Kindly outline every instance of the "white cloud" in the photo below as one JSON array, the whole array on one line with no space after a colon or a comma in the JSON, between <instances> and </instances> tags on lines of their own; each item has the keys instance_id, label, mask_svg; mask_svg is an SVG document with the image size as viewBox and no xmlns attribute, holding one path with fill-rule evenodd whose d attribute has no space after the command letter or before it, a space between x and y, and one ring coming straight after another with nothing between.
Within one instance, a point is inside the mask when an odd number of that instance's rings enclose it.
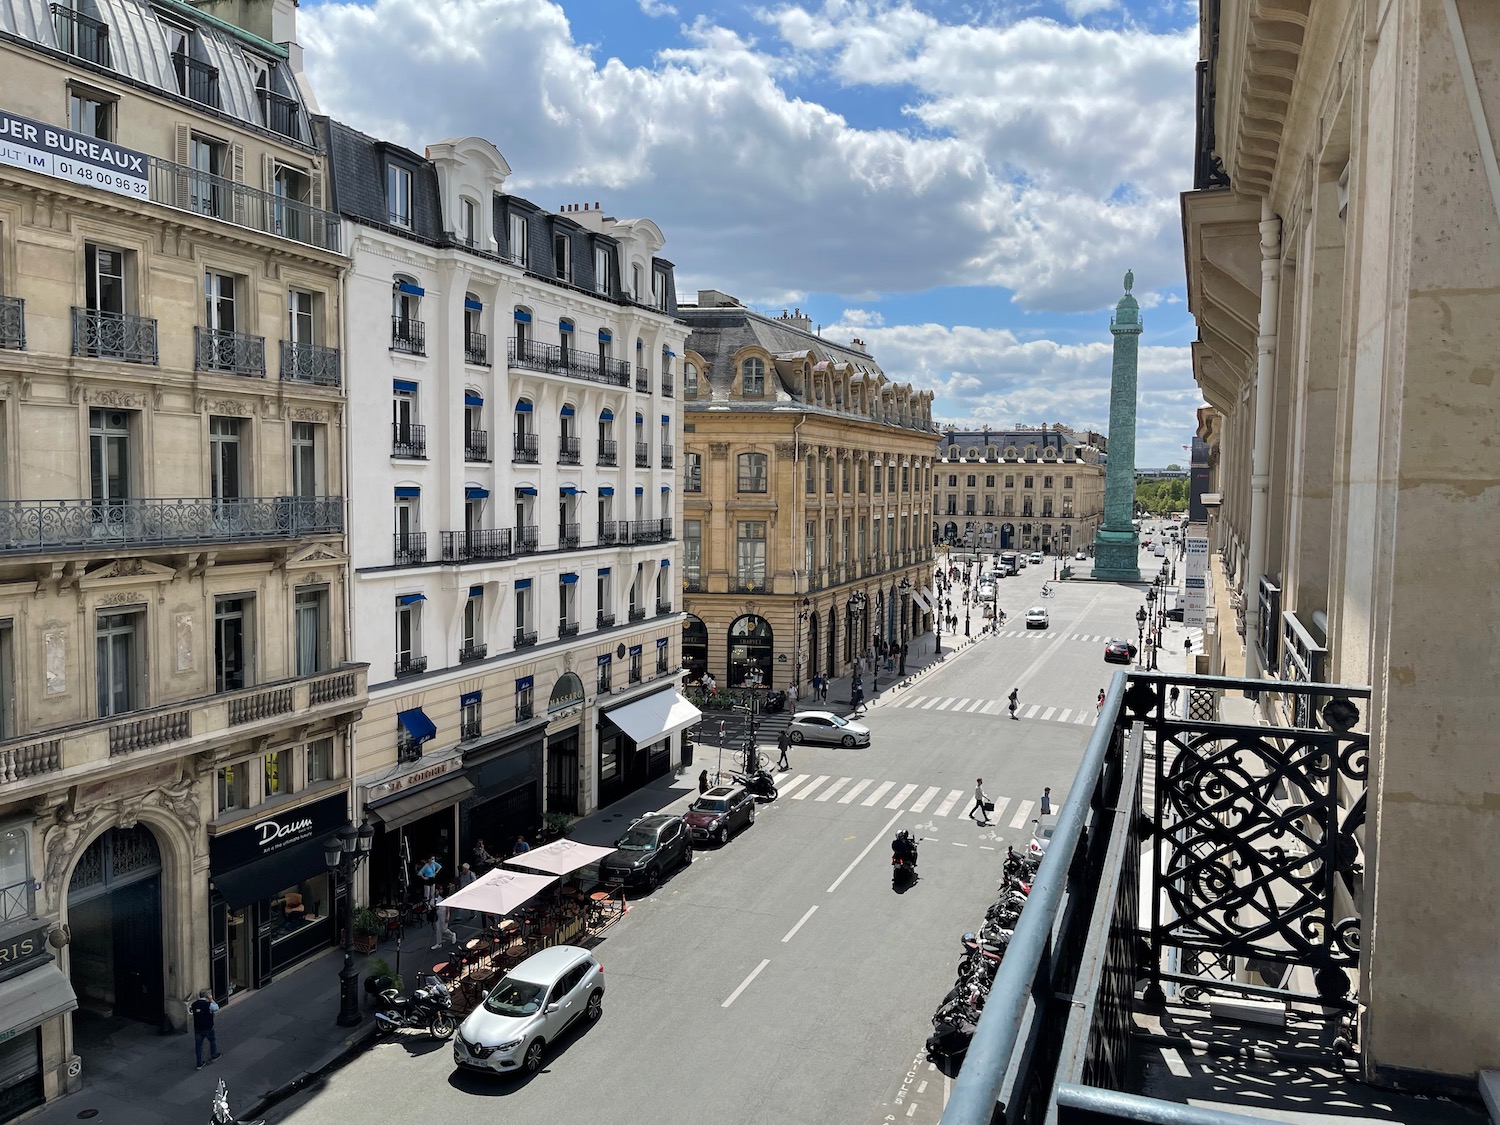
<instances>
[{"instance_id":1,"label":"white cloud","mask_svg":"<svg viewBox=\"0 0 1500 1125\"><path fill-rule=\"evenodd\" d=\"M645 15L652 18L663 17L675 17L679 11L672 5L661 0L638 0L640 10Z\"/></svg>"},{"instance_id":2,"label":"white cloud","mask_svg":"<svg viewBox=\"0 0 1500 1125\"><path fill-rule=\"evenodd\" d=\"M770 34L758 43L700 17L647 66L600 59L577 37L560 5L540 0L377 0L368 5L346 0L300 10L308 68L324 108L357 127L416 148L436 139L473 132L494 140L517 171L511 185L549 208L586 195L616 214L644 214L661 222L687 292L699 282L745 293L834 292L856 301L873 294L962 284L1004 286L1024 308L1087 309L1112 303L1125 266L1135 268L1142 291L1182 284L1177 195L1189 173L1195 34L1157 36L1140 29L1090 29L1029 18L1001 26L951 25L893 0L830 0L821 7L785 6L763 15ZM893 128L861 128L795 91L803 74L829 72L850 89L897 86L906 100L907 121ZM661 0L641 0L643 10L667 7ZM390 96L398 74L403 97Z\"/></svg>"},{"instance_id":3,"label":"white cloud","mask_svg":"<svg viewBox=\"0 0 1500 1125\"><path fill-rule=\"evenodd\" d=\"M1063 0L1063 6L1068 15L1075 20L1097 13L1117 8L1118 4L1117 0Z\"/></svg>"},{"instance_id":4,"label":"white cloud","mask_svg":"<svg viewBox=\"0 0 1500 1125\"><path fill-rule=\"evenodd\" d=\"M883 315L876 311L855 308L842 310L840 320L841 324L859 328L878 327L885 323Z\"/></svg>"}]
</instances>

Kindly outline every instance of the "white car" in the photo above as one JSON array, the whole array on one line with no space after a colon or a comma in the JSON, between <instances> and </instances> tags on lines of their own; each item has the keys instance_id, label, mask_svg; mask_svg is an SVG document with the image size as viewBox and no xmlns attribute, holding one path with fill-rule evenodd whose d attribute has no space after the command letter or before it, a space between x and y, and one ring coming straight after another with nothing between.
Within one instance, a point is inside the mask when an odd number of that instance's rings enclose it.
<instances>
[{"instance_id":1,"label":"white car","mask_svg":"<svg viewBox=\"0 0 1500 1125\"><path fill-rule=\"evenodd\" d=\"M1057 818L1055 814L1041 816L1033 821L1033 831L1032 838L1028 846L1028 854L1031 858L1038 859L1044 856L1056 831L1057 823Z\"/></svg>"},{"instance_id":2,"label":"white car","mask_svg":"<svg viewBox=\"0 0 1500 1125\"><path fill-rule=\"evenodd\" d=\"M996 586L992 583L984 583L979 586L978 591L978 597L981 602L992 602L996 600Z\"/></svg>"},{"instance_id":3,"label":"white car","mask_svg":"<svg viewBox=\"0 0 1500 1125\"><path fill-rule=\"evenodd\" d=\"M1084 550L1080 549L1075 554L1075 560L1080 561L1085 561L1087 556Z\"/></svg>"},{"instance_id":4,"label":"white car","mask_svg":"<svg viewBox=\"0 0 1500 1125\"><path fill-rule=\"evenodd\" d=\"M1044 629L1048 628L1050 623L1048 612L1044 607L1031 607L1025 615L1025 623L1027 629L1039 628Z\"/></svg>"},{"instance_id":5,"label":"white car","mask_svg":"<svg viewBox=\"0 0 1500 1125\"><path fill-rule=\"evenodd\" d=\"M1043 555L1039 552L1032 552L1028 559L1029 563L1033 565L1041 565L1043 562Z\"/></svg>"},{"instance_id":6,"label":"white car","mask_svg":"<svg viewBox=\"0 0 1500 1125\"><path fill-rule=\"evenodd\" d=\"M846 748L870 745L870 729L862 724L849 721L831 712L821 711L802 711L794 715L788 726L788 738L793 743L819 743L842 746Z\"/></svg>"},{"instance_id":7,"label":"white car","mask_svg":"<svg viewBox=\"0 0 1500 1125\"><path fill-rule=\"evenodd\" d=\"M501 1073L535 1073L541 1068L545 1048L579 1017L593 1024L601 1017L604 986L601 966L590 951L574 946L558 945L540 951L511 969L463 1022L454 1041L453 1058L457 1067Z\"/></svg>"}]
</instances>

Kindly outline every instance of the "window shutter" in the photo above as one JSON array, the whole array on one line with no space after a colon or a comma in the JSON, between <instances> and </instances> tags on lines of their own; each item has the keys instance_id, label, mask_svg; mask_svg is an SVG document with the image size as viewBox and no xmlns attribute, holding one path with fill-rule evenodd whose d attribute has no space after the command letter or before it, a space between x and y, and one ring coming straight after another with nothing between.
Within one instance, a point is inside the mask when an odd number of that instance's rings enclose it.
<instances>
[{"instance_id":1,"label":"window shutter","mask_svg":"<svg viewBox=\"0 0 1500 1125\"><path fill-rule=\"evenodd\" d=\"M172 205L181 208L187 208L189 204L190 187L187 172L187 168L190 157L190 127L184 123L180 123L175 126L174 158L178 168L173 178L172 190L173 194Z\"/></svg>"},{"instance_id":2,"label":"window shutter","mask_svg":"<svg viewBox=\"0 0 1500 1125\"><path fill-rule=\"evenodd\" d=\"M244 147L239 144L231 144L230 149L230 179L236 184L244 184ZM246 196L241 192L231 190L233 223L245 226L246 220L245 210Z\"/></svg>"},{"instance_id":3,"label":"window shutter","mask_svg":"<svg viewBox=\"0 0 1500 1125\"><path fill-rule=\"evenodd\" d=\"M262 157L263 174L262 189L267 192L274 194L276 165L273 157L268 154Z\"/></svg>"}]
</instances>

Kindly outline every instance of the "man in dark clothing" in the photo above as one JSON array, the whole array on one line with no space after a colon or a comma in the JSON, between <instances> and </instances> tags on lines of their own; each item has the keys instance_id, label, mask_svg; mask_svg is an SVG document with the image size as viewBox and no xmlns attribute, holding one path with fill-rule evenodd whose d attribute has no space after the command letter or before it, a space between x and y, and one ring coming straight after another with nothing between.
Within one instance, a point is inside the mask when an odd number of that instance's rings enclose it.
<instances>
[{"instance_id":1,"label":"man in dark clothing","mask_svg":"<svg viewBox=\"0 0 1500 1125\"><path fill-rule=\"evenodd\" d=\"M784 770L789 769L788 752L790 744L789 734L785 729L779 733L777 742L780 758L779 756L778 768Z\"/></svg>"},{"instance_id":2,"label":"man in dark clothing","mask_svg":"<svg viewBox=\"0 0 1500 1125\"><path fill-rule=\"evenodd\" d=\"M1017 720L1018 698L1018 689L1014 687L1008 698L1008 708L1011 720Z\"/></svg>"},{"instance_id":3,"label":"man in dark clothing","mask_svg":"<svg viewBox=\"0 0 1500 1125\"><path fill-rule=\"evenodd\" d=\"M201 1069L206 1064L201 1051L206 1040L211 1051L207 1062L213 1062L222 1056L217 1048L214 1021L218 1006L212 999L210 991L204 988L189 1009L193 1019L196 1069Z\"/></svg>"}]
</instances>

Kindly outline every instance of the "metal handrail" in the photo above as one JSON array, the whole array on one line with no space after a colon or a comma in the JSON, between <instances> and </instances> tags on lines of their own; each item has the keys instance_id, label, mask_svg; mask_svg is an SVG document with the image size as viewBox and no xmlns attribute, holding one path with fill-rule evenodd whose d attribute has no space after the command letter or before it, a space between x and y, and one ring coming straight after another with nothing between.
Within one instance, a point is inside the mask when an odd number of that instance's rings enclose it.
<instances>
[{"instance_id":1,"label":"metal handrail","mask_svg":"<svg viewBox=\"0 0 1500 1125\"><path fill-rule=\"evenodd\" d=\"M392 316L392 339L389 350L407 354L425 356L425 323L420 320L397 316Z\"/></svg>"},{"instance_id":2,"label":"metal handrail","mask_svg":"<svg viewBox=\"0 0 1500 1125\"><path fill-rule=\"evenodd\" d=\"M299 497L196 498L138 498L115 500L0 500L0 554L20 554L63 548L118 551L122 546L186 544L219 541L290 539L311 535L343 532L343 496Z\"/></svg>"},{"instance_id":3,"label":"metal handrail","mask_svg":"<svg viewBox=\"0 0 1500 1125\"><path fill-rule=\"evenodd\" d=\"M280 345L280 378L284 381L304 382L321 386L340 387L340 349L295 341L281 340Z\"/></svg>"},{"instance_id":4,"label":"metal handrail","mask_svg":"<svg viewBox=\"0 0 1500 1125\"><path fill-rule=\"evenodd\" d=\"M233 374L261 378L265 378L265 342L264 337L229 330L194 326L195 371Z\"/></svg>"},{"instance_id":5,"label":"metal handrail","mask_svg":"<svg viewBox=\"0 0 1500 1125\"><path fill-rule=\"evenodd\" d=\"M72 310L72 355L114 359L121 361L156 365L158 361L158 328L157 319L75 306Z\"/></svg>"},{"instance_id":6,"label":"metal handrail","mask_svg":"<svg viewBox=\"0 0 1500 1125\"><path fill-rule=\"evenodd\" d=\"M465 359L467 363L484 366L489 366L489 355L487 335L479 332L467 332L465 336Z\"/></svg>"},{"instance_id":7,"label":"metal handrail","mask_svg":"<svg viewBox=\"0 0 1500 1125\"><path fill-rule=\"evenodd\" d=\"M265 88L258 88L257 92L266 126L275 132L292 139L302 139L298 121L298 115L301 108L295 99Z\"/></svg>"},{"instance_id":8,"label":"metal handrail","mask_svg":"<svg viewBox=\"0 0 1500 1125\"><path fill-rule=\"evenodd\" d=\"M54 22L54 28L60 49L74 56L104 67L111 67L109 35L110 28L107 24L84 14L66 4L54 3L49 6Z\"/></svg>"},{"instance_id":9,"label":"metal handrail","mask_svg":"<svg viewBox=\"0 0 1500 1125\"><path fill-rule=\"evenodd\" d=\"M425 425L420 424L393 422L392 427L393 436L391 456L414 459L426 459Z\"/></svg>"},{"instance_id":10,"label":"metal handrail","mask_svg":"<svg viewBox=\"0 0 1500 1125\"><path fill-rule=\"evenodd\" d=\"M324 250L338 252L340 247L338 215L284 195L260 190L230 179L153 156L149 158L149 198L155 203L220 219L238 226L285 238Z\"/></svg>"},{"instance_id":11,"label":"metal handrail","mask_svg":"<svg viewBox=\"0 0 1500 1125\"><path fill-rule=\"evenodd\" d=\"M486 462L490 460L488 442L488 434L486 430L478 429L469 429L465 431L464 440L465 461Z\"/></svg>"},{"instance_id":12,"label":"metal handrail","mask_svg":"<svg viewBox=\"0 0 1500 1125\"><path fill-rule=\"evenodd\" d=\"M24 298L0 295L0 349L24 350L26 345L24 326Z\"/></svg>"}]
</instances>

